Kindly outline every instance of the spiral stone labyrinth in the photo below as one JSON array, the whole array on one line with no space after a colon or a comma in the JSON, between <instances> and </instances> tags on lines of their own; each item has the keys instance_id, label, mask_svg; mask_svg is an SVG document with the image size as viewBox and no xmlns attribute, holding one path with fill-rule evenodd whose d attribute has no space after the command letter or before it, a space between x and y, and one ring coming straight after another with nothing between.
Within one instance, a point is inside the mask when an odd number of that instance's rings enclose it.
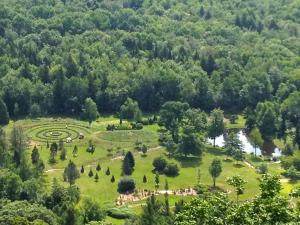
<instances>
[{"instance_id":1,"label":"spiral stone labyrinth","mask_svg":"<svg viewBox=\"0 0 300 225\"><path fill-rule=\"evenodd\" d=\"M74 124L57 123L53 123L43 124L39 124L31 127L25 130L25 133L29 139L39 142L48 142L46 141L52 142L61 140L61 139L65 141L68 139L74 140L78 139L80 134L86 135L91 133L91 131L86 127L80 125Z\"/></svg>"}]
</instances>

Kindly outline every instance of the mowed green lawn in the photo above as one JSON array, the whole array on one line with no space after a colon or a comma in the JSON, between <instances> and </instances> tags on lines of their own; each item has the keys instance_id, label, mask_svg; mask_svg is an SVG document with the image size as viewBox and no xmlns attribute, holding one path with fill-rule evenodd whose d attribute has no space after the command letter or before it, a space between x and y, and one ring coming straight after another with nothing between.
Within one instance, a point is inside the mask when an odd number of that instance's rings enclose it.
<instances>
[{"instance_id":1,"label":"mowed green lawn","mask_svg":"<svg viewBox=\"0 0 300 225\"><path fill-rule=\"evenodd\" d=\"M227 160L220 150L208 146L201 159L194 157L168 158L167 154L164 148L159 146L158 140L159 134L158 135L159 126L155 125L144 126L143 130L135 131L106 131L107 124L118 124L118 119L110 116L100 119L89 126L87 122L80 121L68 118L45 118L37 120L21 120L11 124L5 129L9 132L14 124L23 126L28 135L35 136L38 130L45 130L57 129L58 126L65 127L60 124L71 124L74 128L78 127L78 131L84 130L85 138L82 140L77 139L70 143L64 143L67 150L67 159L63 161L59 159L59 151L56 158L57 164L49 164L48 162L50 151L46 146L46 142L32 141L29 151L33 148L33 145L37 145L40 151L41 157L44 161L46 166L46 171L45 176L50 189L53 178L56 178L67 186L62 177L63 171L67 165L69 160L73 160L79 169L83 164L85 171L76 182L80 189L82 197L89 197L98 202L103 206L109 207L113 207L118 196L117 187L117 183L121 178L122 154L127 151L131 151L134 153L136 164L134 172L132 176L136 183L136 188L139 190L143 189L154 190L154 176L152 163L155 157L164 156L168 161L177 163L180 168L180 174L176 177L167 177L164 175L160 175L160 185L159 189L164 190L165 180L168 180L170 190L177 190L181 188L186 188L193 187L197 184L198 171L200 168L200 183L207 185L212 185L212 179L209 173L209 167L213 159L216 158L221 159L223 170L221 174L217 179L217 186L228 192L230 198L235 199L235 190L226 183L226 178L235 175L239 175L244 178L247 182L245 186L245 193L239 198L242 200L250 199L259 193L259 183L258 179L260 175L256 173L255 169L250 167L244 163L237 166L234 161ZM138 141L144 143L150 148L145 158L135 149L135 143ZM134 213L141 213L141 206L145 201L130 203L128 206ZM89 169L92 169L95 175L96 171L96 167L99 162L102 169L98 173L100 180L96 183L93 177L88 176ZM268 163L269 172L275 174L280 174L281 168L279 164ZM92 154L86 151L90 139L96 146L96 151ZM287 183L282 185L284 186L283 193L287 194L293 186ZM170 196L170 200L171 206L182 197L178 196ZM259 165L261 161L252 159L247 155L247 159L255 166ZM75 145L78 145L78 153L77 157L73 157L72 152ZM244 122L240 116L238 122L238 126L242 125ZM109 166L111 174L108 177L105 173ZM111 177L113 174L116 179L115 183L111 183ZM147 178L147 183L143 183L143 178L144 174ZM120 224L118 220L110 219L115 224ZM185 201L191 199L191 197L184 197ZM39 128L31 130L36 127Z\"/></svg>"},{"instance_id":2,"label":"mowed green lawn","mask_svg":"<svg viewBox=\"0 0 300 225\"><path fill-rule=\"evenodd\" d=\"M218 158L222 160L223 170L222 174L217 180L217 185L223 189L231 191L229 195L233 198L235 197L233 189L225 183L226 178L233 175L240 175L247 181L245 194L241 196L241 199L248 199L259 193L257 175L254 169L248 167L247 165L243 164L236 166L234 162L226 161L224 156L209 151L204 153L201 163L198 158L190 158L177 160L173 159L169 159L169 160L177 163L181 168L179 177L167 177L164 175L160 175L160 189L164 189L165 180L168 180L170 190L176 190L183 188L193 187L197 184L198 168L200 168L201 179L201 183L208 185L212 185L212 180L208 169L213 159ZM89 196L103 204L109 204L114 202L118 196L117 189L117 183L121 176L121 169L122 163L121 159L108 159L100 161L102 169L98 174L100 178L98 183L94 182L94 178L90 178L87 174L91 167L95 174L96 163L85 166L85 172L76 182L80 189L83 196ZM139 153L135 152L135 156L136 164L134 172L132 176L136 182L137 189L141 189L154 190L155 185L154 180L155 175L152 171L153 169L152 162L155 157L165 155L165 150L161 148L149 152L145 158ZM47 172L48 177L51 178L56 177L62 181L62 171L57 170ZM111 176L105 175L105 171L109 166L111 174L115 176L117 182L113 183L110 182ZM148 182L143 184L143 176L146 175Z\"/></svg>"}]
</instances>

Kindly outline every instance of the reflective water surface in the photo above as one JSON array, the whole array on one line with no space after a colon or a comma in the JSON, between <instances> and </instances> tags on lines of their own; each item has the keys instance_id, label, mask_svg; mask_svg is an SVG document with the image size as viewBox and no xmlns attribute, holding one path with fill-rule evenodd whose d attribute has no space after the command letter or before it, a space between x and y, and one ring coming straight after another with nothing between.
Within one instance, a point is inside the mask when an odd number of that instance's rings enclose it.
<instances>
[{"instance_id":1,"label":"reflective water surface","mask_svg":"<svg viewBox=\"0 0 300 225\"><path fill-rule=\"evenodd\" d=\"M265 155L277 157L282 155L280 150L274 143L270 142L265 142L261 148L257 147L256 150L256 154L259 155ZM246 134L243 130L238 130L237 132L239 139L242 143L244 147L244 151L247 153L255 153L255 149L253 145L250 143L248 138ZM216 146L223 147L224 145L224 136L225 134L220 136L218 136L215 141L216 145ZM213 140L212 139L208 139L209 143L213 144Z\"/></svg>"}]
</instances>

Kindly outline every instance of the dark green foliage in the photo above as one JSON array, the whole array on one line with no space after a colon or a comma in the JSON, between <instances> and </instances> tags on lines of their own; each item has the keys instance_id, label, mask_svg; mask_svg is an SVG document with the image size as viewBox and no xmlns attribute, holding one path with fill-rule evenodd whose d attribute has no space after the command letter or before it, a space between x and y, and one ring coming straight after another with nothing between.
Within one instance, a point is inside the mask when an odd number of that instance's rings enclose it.
<instances>
[{"instance_id":1,"label":"dark green foliage","mask_svg":"<svg viewBox=\"0 0 300 225\"><path fill-rule=\"evenodd\" d=\"M19 176L12 172L7 169L1 169L0 172L0 198L5 198L13 200L18 199L22 189L22 181Z\"/></svg>"},{"instance_id":2,"label":"dark green foliage","mask_svg":"<svg viewBox=\"0 0 300 225\"><path fill-rule=\"evenodd\" d=\"M61 160L65 160L66 159L66 155L67 153L65 148L64 146L61 150L60 154L60 158Z\"/></svg>"},{"instance_id":3,"label":"dark green foliage","mask_svg":"<svg viewBox=\"0 0 300 225\"><path fill-rule=\"evenodd\" d=\"M205 138L200 134L199 133L195 132L193 128L189 126L187 126L183 128L183 134L181 135L178 147L179 152L187 157L189 154L199 156L201 159L204 148Z\"/></svg>"},{"instance_id":4,"label":"dark green foliage","mask_svg":"<svg viewBox=\"0 0 300 225\"><path fill-rule=\"evenodd\" d=\"M90 98L87 98L84 103L83 116L89 123L91 126L92 121L96 120L96 118L97 118L99 114L98 112L96 103Z\"/></svg>"},{"instance_id":5,"label":"dark green foliage","mask_svg":"<svg viewBox=\"0 0 300 225\"><path fill-rule=\"evenodd\" d=\"M17 201L11 202L7 200L0 200L0 225L33 224L39 224L58 225L59 223L58 217L52 211L48 209L43 206L37 204L33 204L26 201Z\"/></svg>"},{"instance_id":6,"label":"dark green foliage","mask_svg":"<svg viewBox=\"0 0 300 225\"><path fill-rule=\"evenodd\" d=\"M220 135L223 134L225 125L224 124L224 118L223 111L222 111L219 109L215 109L211 112L210 117L210 121L208 129L208 136L214 140L214 147L215 145L215 138Z\"/></svg>"},{"instance_id":7,"label":"dark green foliage","mask_svg":"<svg viewBox=\"0 0 300 225\"><path fill-rule=\"evenodd\" d=\"M133 213L126 207L122 208L114 208L108 209L107 213L108 215L109 216L113 218L120 219L127 219L133 216Z\"/></svg>"},{"instance_id":8,"label":"dark green foliage","mask_svg":"<svg viewBox=\"0 0 300 225\"><path fill-rule=\"evenodd\" d=\"M164 125L167 130L169 130L175 143L179 142L178 141L178 137L179 127L182 120L185 112L189 107L187 103L178 102L174 102L172 101L170 102L166 102L162 107L160 111L160 124Z\"/></svg>"},{"instance_id":9,"label":"dark green foliage","mask_svg":"<svg viewBox=\"0 0 300 225\"><path fill-rule=\"evenodd\" d=\"M97 106L97 111L118 112L123 104L134 110L138 106L144 111L150 112L159 111L161 106L168 101L185 101L193 106L208 110L214 107L221 107L225 110L241 111L247 103L253 108L260 102L283 96L282 101L288 95L281 83L293 90L300 85L297 79L298 35L299 31L297 13L294 1L287 2L269 2L263 5L259 1L236 3L228 0L211 3L206 1L188 1L183 8L181 2L132 0L110 3L103 1L75 1L41 2L33 5L29 2L14 2L3 0L3 22L0 28L0 36L5 44L2 48L3 61L1 68L1 97L6 105L10 116L16 116L57 114L80 115L87 111L85 105L86 99L91 99ZM162 31L157 27L157 19L163 22L170 29ZM139 120L138 116L132 116L133 110L123 110L125 119L127 111L132 119ZM100 55L93 52L95 41L102 52ZM109 43L105 37L115 41ZM24 11L19 11L19 7L24 7ZM73 42L66 44L71 37ZM247 38L249 33L254 38Z\"/></svg>"},{"instance_id":10,"label":"dark green foliage","mask_svg":"<svg viewBox=\"0 0 300 225\"><path fill-rule=\"evenodd\" d=\"M94 175L92 170L91 168L88 174L89 177L93 177Z\"/></svg>"},{"instance_id":11,"label":"dark green foliage","mask_svg":"<svg viewBox=\"0 0 300 225\"><path fill-rule=\"evenodd\" d=\"M99 171L101 170L101 167L99 163L98 163L96 167L96 170Z\"/></svg>"},{"instance_id":12,"label":"dark green foliage","mask_svg":"<svg viewBox=\"0 0 300 225\"><path fill-rule=\"evenodd\" d=\"M98 173L96 173L95 178L95 182L98 182L99 181L99 177Z\"/></svg>"},{"instance_id":13,"label":"dark green foliage","mask_svg":"<svg viewBox=\"0 0 300 225\"><path fill-rule=\"evenodd\" d=\"M288 156L292 156L294 152L294 150L291 144L287 143L289 144L286 144L282 152L283 152L284 155Z\"/></svg>"},{"instance_id":14,"label":"dark green foliage","mask_svg":"<svg viewBox=\"0 0 300 225\"><path fill-rule=\"evenodd\" d=\"M217 186L216 185L216 178L219 177L222 171L222 165L220 160L218 159L214 159L211 164L209 168L209 170L210 174L213 179L213 187Z\"/></svg>"},{"instance_id":15,"label":"dark green foliage","mask_svg":"<svg viewBox=\"0 0 300 225\"><path fill-rule=\"evenodd\" d=\"M119 126L110 126L108 130L121 129L142 129L141 124L154 123L142 117L142 112L160 112L159 123L167 129L172 139L164 139L164 145L172 157L178 153L201 155L196 138L208 136L213 139L224 132L222 113L213 115L205 122L203 110L208 113L214 108L221 108L227 114L240 114L246 107L246 125L250 132L256 126L265 140L271 140L277 137L287 140L292 136L295 150L300 144L299 94L300 86L299 57L299 5L297 0L281 1L261 1L255 0L233 1L226 0L218 1L168 1L140 0L110 1L95 0L87 1L72 0L52 1L20 1L2 0L0 10L0 46L1 52L0 75L0 124L7 125L9 118L46 116L50 115L82 117L90 122L95 120L97 112L120 113L121 118L133 120L132 126L125 122ZM13 128L13 134L7 138L0 138L1 198L28 199L31 203L8 202L0 205L0 224L43 224L37 218L49 224L80 224L84 217L78 210L79 191L73 189L66 189L56 184L48 199L41 199L45 191L36 186L45 166L38 156L37 151L32 152L31 161L27 153L27 140L20 128ZM224 196L216 195L196 199L187 204L177 203L176 216L169 209L169 202L159 203L153 197L148 200L141 216L134 217L125 223L132 225L207 224L298 224L298 208L291 209L288 200L278 195L281 183L264 177L261 187L262 193L252 201L236 204ZM282 162L291 178L300 170L300 161L289 147ZM47 144L51 163L55 163L59 149L61 158L65 159L64 148ZM52 213L33 202L42 202L60 218L56 223L44 219ZM232 154L235 159L243 159L240 149ZM96 150L92 143L87 149L92 153ZM98 212L91 203L88 212ZM10 148L4 143L4 139L11 139ZM87 216L86 224L97 217ZM199 110L189 109L188 105Z\"/></svg>"},{"instance_id":16,"label":"dark green foliage","mask_svg":"<svg viewBox=\"0 0 300 225\"><path fill-rule=\"evenodd\" d=\"M84 171L84 166L82 164L80 171L82 174L83 174L85 170Z\"/></svg>"},{"instance_id":17,"label":"dark green foliage","mask_svg":"<svg viewBox=\"0 0 300 225\"><path fill-rule=\"evenodd\" d=\"M261 132L262 136L265 140L272 140L275 136L278 129L279 122L278 121L278 106L275 104L271 102L267 102L263 103L259 103L256 108L256 120L257 126Z\"/></svg>"},{"instance_id":18,"label":"dark green foliage","mask_svg":"<svg viewBox=\"0 0 300 225\"><path fill-rule=\"evenodd\" d=\"M288 178L289 178L293 181L299 180L300 178L300 172L296 170L296 169L293 165L291 166L284 172L282 174Z\"/></svg>"},{"instance_id":19,"label":"dark green foliage","mask_svg":"<svg viewBox=\"0 0 300 225\"><path fill-rule=\"evenodd\" d=\"M142 115L141 111L137 102L130 98L127 98L127 99L124 103L120 108L120 120L125 119L133 120L137 122L140 122L142 119Z\"/></svg>"},{"instance_id":20,"label":"dark green foliage","mask_svg":"<svg viewBox=\"0 0 300 225\"><path fill-rule=\"evenodd\" d=\"M268 170L268 168L267 164L263 163L261 163L257 168L257 172L261 174L267 174Z\"/></svg>"},{"instance_id":21,"label":"dark green foliage","mask_svg":"<svg viewBox=\"0 0 300 225\"><path fill-rule=\"evenodd\" d=\"M93 140L89 140L89 145L87 149L85 150L88 152L92 154L93 154L95 150L95 146L92 141Z\"/></svg>"},{"instance_id":22,"label":"dark green foliage","mask_svg":"<svg viewBox=\"0 0 300 225\"><path fill-rule=\"evenodd\" d=\"M91 221L100 221L104 219L106 215L104 211L104 210L101 209L98 203L93 201L90 199L84 199L83 202L81 209L81 211L80 209L82 215L84 224L86 224L90 222Z\"/></svg>"},{"instance_id":23,"label":"dark green foliage","mask_svg":"<svg viewBox=\"0 0 300 225\"><path fill-rule=\"evenodd\" d=\"M65 168L63 176L65 181L68 181L70 184L71 185L75 183L76 179L78 179L80 176L80 174L75 164L75 163L70 160L68 166Z\"/></svg>"},{"instance_id":24,"label":"dark green foliage","mask_svg":"<svg viewBox=\"0 0 300 225\"><path fill-rule=\"evenodd\" d=\"M145 174L143 177L143 183L147 183L147 178Z\"/></svg>"},{"instance_id":25,"label":"dark green foliage","mask_svg":"<svg viewBox=\"0 0 300 225\"><path fill-rule=\"evenodd\" d=\"M167 165L167 163L166 159L165 159L161 157L158 157L154 159L152 164L155 170L161 172L164 170Z\"/></svg>"},{"instance_id":26,"label":"dark green foliage","mask_svg":"<svg viewBox=\"0 0 300 225\"><path fill-rule=\"evenodd\" d=\"M128 151L125 156L123 161L122 170L124 175L131 175L134 169L135 163L135 161L133 155L130 151Z\"/></svg>"},{"instance_id":27,"label":"dark green foliage","mask_svg":"<svg viewBox=\"0 0 300 225\"><path fill-rule=\"evenodd\" d=\"M77 157L78 152L78 148L77 145L75 145L72 152L73 156L73 157Z\"/></svg>"},{"instance_id":28,"label":"dark green foliage","mask_svg":"<svg viewBox=\"0 0 300 225\"><path fill-rule=\"evenodd\" d=\"M234 159L238 161L242 161L244 159L243 150L243 145L241 141L239 140L238 136L234 132L230 132L225 139L225 143L224 147L225 153L229 156L233 157Z\"/></svg>"},{"instance_id":29,"label":"dark green foliage","mask_svg":"<svg viewBox=\"0 0 300 225\"><path fill-rule=\"evenodd\" d=\"M135 189L135 182L132 178L126 177L124 178L123 178L119 181L118 186L118 192L121 193L133 192Z\"/></svg>"},{"instance_id":30,"label":"dark green foliage","mask_svg":"<svg viewBox=\"0 0 300 225\"><path fill-rule=\"evenodd\" d=\"M157 201L154 195L151 196L151 197L147 199L147 204L143 209L143 211L141 216L139 219L139 223L136 224L143 225L154 225L152 224L159 225L157 224L164 225L173 224L173 219L171 215L166 214L166 204L165 204L161 202Z\"/></svg>"},{"instance_id":31,"label":"dark green foliage","mask_svg":"<svg viewBox=\"0 0 300 225\"><path fill-rule=\"evenodd\" d=\"M31 154L31 158L32 164L35 164L39 162L40 157L39 152L36 146L34 146L34 147Z\"/></svg>"},{"instance_id":32,"label":"dark green foliage","mask_svg":"<svg viewBox=\"0 0 300 225\"><path fill-rule=\"evenodd\" d=\"M105 173L108 177L111 173L110 170L110 168L109 167L108 167Z\"/></svg>"},{"instance_id":33,"label":"dark green foliage","mask_svg":"<svg viewBox=\"0 0 300 225\"><path fill-rule=\"evenodd\" d=\"M111 178L111 183L114 183L115 182L115 178L113 174Z\"/></svg>"},{"instance_id":34,"label":"dark green foliage","mask_svg":"<svg viewBox=\"0 0 300 225\"><path fill-rule=\"evenodd\" d=\"M50 147L50 151L53 152L51 151L56 152L58 151L58 146L56 142L53 142Z\"/></svg>"},{"instance_id":35,"label":"dark green foliage","mask_svg":"<svg viewBox=\"0 0 300 225\"><path fill-rule=\"evenodd\" d=\"M9 123L9 116L6 105L5 104L1 98L0 99L0 125L5 125Z\"/></svg>"},{"instance_id":36,"label":"dark green foliage","mask_svg":"<svg viewBox=\"0 0 300 225\"><path fill-rule=\"evenodd\" d=\"M167 164L163 171L164 171L164 174L168 176L175 176L179 175L179 168L177 164L173 163L168 163L170 164Z\"/></svg>"}]
</instances>

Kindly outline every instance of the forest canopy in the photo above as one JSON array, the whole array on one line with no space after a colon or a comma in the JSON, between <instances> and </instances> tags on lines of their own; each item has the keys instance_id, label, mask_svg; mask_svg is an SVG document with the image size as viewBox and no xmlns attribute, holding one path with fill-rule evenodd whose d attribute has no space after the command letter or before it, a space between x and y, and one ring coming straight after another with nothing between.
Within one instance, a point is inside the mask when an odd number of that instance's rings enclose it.
<instances>
[{"instance_id":1,"label":"forest canopy","mask_svg":"<svg viewBox=\"0 0 300 225\"><path fill-rule=\"evenodd\" d=\"M299 24L300 2L295 0L266 1L250 0L219 1L205 0L166 0L162 1L146 0L106 1L102 0L2 0L0 6L0 95L6 106L10 117L33 115L63 114L76 116L82 113L86 99L91 98L97 105L99 112L117 112L128 97L136 100L143 111L156 113L166 101L181 101L206 111L219 107L226 111L241 111L246 107L255 108L257 103L269 100L284 101L292 91L300 90L299 55L300 51Z\"/></svg>"}]
</instances>

